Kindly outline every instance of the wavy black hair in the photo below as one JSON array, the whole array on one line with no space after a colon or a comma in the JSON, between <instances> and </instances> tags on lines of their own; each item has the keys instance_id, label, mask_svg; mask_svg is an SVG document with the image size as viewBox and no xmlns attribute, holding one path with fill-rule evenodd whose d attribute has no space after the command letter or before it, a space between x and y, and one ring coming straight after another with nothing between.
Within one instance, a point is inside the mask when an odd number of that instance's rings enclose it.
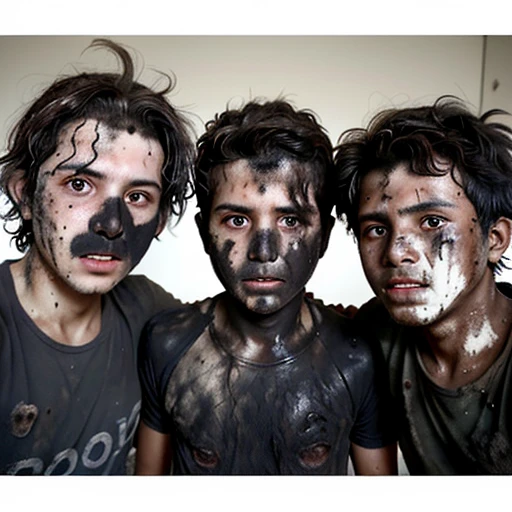
<instances>
[{"instance_id":1,"label":"wavy black hair","mask_svg":"<svg viewBox=\"0 0 512 512\"><path fill-rule=\"evenodd\" d=\"M335 151L334 161L338 177L336 211L338 218L346 221L347 229L359 237L358 214L361 182L365 175L377 168L388 169L402 162L407 162L412 172L421 175L439 176L450 172L454 180L460 185L475 208L483 234L487 234L491 226L501 217L512 218L512 129L504 124L490 121L491 117L509 114L501 109L492 109L479 117L471 113L462 100L453 96L442 96L433 105L410 108L391 109L380 112L370 122L367 129L352 129L342 133ZM436 166L436 155L446 158L452 163L448 170ZM494 267L495 273L505 266L503 257Z\"/></svg>"},{"instance_id":2,"label":"wavy black hair","mask_svg":"<svg viewBox=\"0 0 512 512\"><path fill-rule=\"evenodd\" d=\"M23 219L20 207L9 192L9 182L21 170L26 180L24 191L24 200L27 205L32 206L40 165L56 151L59 134L71 122L81 119L94 119L116 130L137 131L142 137L155 139L161 144L164 154L164 164L162 170L163 191L159 207L161 214L166 221L172 213L179 220L183 214L192 190L192 176L195 153L192 126L189 120L164 97L175 87L175 78L161 73L167 80L167 86L162 90L156 91L134 80L134 64L129 52L121 46L107 39L95 39L89 47L102 47L114 53L118 58L123 68L121 73L105 73L93 72L58 78L35 100L10 132L7 153L0 158L0 191L6 194L13 206L3 215L6 231L12 235L18 249L23 252L33 243L32 222ZM20 220L17 229L9 232L6 222Z\"/></svg>"},{"instance_id":3,"label":"wavy black hair","mask_svg":"<svg viewBox=\"0 0 512 512\"><path fill-rule=\"evenodd\" d=\"M313 112L309 110L297 110L288 102L282 99L272 101L256 100L246 103L241 109L228 109L206 124L206 130L197 143L198 154L195 167L195 193L204 221L208 219L211 204L210 189L210 171L217 166L243 159L247 160L252 167L263 171L277 168L281 161L288 160L309 166L313 171L317 203L320 209L323 225L334 206L334 197L335 177L332 156L333 146L325 130L318 122Z\"/></svg>"}]
</instances>

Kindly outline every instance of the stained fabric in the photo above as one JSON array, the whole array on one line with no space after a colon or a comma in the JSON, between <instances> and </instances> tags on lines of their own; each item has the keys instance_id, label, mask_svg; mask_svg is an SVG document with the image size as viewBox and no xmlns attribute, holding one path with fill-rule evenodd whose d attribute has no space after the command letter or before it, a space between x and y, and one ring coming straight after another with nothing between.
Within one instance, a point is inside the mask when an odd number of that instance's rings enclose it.
<instances>
[{"instance_id":1,"label":"stained fabric","mask_svg":"<svg viewBox=\"0 0 512 512\"><path fill-rule=\"evenodd\" d=\"M137 376L137 344L143 325L152 314L178 302L161 288L142 276L129 276L112 291L103 297L102 322L101 331L95 339L83 346L78 347L66 346L51 339L40 330L23 309L16 296L8 262L4 262L0 267L0 395L0 474L125 474L127 456L132 446L140 410L140 389Z\"/></svg>"},{"instance_id":2,"label":"stained fabric","mask_svg":"<svg viewBox=\"0 0 512 512\"><path fill-rule=\"evenodd\" d=\"M353 331L351 321L312 301L307 300L317 327L299 353L265 364L243 360L230 353L210 328L213 323L213 311L218 296L202 303L158 315L151 323L141 342L141 381L143 389L142 421L155 430L172 435L174 474L235 474L239 475L292 474L346 474L351 441L366 448L379 448L394 441L385 417L387 408L377 392L371 352L363 339Z\"/></svg>"},{"instance_id":3,"label":"stained fabric","mask_svg":"<svg viewBox=\"0 0 512 512\"><path fill-rule=\"evenodd\" d=\"M454 390L443 389L432 382L425 370L416 347L414 330L394 323L380 302L374 299L362 307L356 318L371 331L381 347L389 377L390 387L399 426L399 443L409 472L414 475L465 475L512 474L512 371L512 336L507 342L500 355L489 369L478 380ZM500 291L512 299L512 285L499 284Z\"/></svg>"}]
</instances>

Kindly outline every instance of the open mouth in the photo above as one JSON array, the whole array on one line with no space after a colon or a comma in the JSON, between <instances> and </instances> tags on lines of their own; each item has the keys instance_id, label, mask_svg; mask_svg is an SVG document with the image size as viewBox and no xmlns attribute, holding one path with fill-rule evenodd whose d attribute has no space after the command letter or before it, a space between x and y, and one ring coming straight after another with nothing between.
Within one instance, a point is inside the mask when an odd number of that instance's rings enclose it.
<instances>
[{"instance_id":1,"label":"open mouth","mask_svg":"<svg viewBox=\"0 0 512 512\"><path fill-rule=\"evenodd\" d=\"M427 285L420 283L397 283L393 284L388 284L387 289L408 289L425 288L428 286Z\"/></svg>"},{"instance_id":2,"label":"open mouth","mask_svg":"<svg viewBox=\"0 0 512 512\"><path fill-rule=\"evenodd\" d=\"M92 254L88 254L81 257L83 258L98 261L103 261L107 262L108 261L120 260L120 258L114 255L110 255Z\"/></svg>"}]
</instances>

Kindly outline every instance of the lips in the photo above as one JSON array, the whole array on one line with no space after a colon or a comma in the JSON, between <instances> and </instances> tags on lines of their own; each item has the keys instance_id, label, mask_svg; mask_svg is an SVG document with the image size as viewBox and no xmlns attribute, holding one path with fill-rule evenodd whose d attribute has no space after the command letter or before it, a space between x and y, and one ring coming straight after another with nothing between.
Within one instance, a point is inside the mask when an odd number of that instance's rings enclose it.
<instances>
[{"instance_id":1,"label":"lips","mask_svg":"<svg viewBox=\"0 0 512 512\"><path fill-rule=\"evenodd\" d=\"M425 288L429 286L426 283L412 279L404 278L393 278L388 281L385 287L386 290L407 290L421 288Z\"/></svg>"},{"instance_id":2,"label":"lips","mask_svg":"<svg viewBox=\"0 0 512 512\"><path fill-rule=\"evenodd\" d=\"M242 279L242 282L249 288L255 291L268 291L275 288L280 287L285 281L281 279L273 276L256 276Z\"/></svg>"},{"instance_id":3,"label":"lips","mask_svg":"<svg viewBox=\"0 0 512 512\"><path fill-rule=\"evenodd\" d=\"M79 257L82 264L89 272L103 274L109 273L117 269L122 262L121 258L115 254L93 253L83 255Z\"/></svg>"},{"instance_id":4,"label":"lips","mask_svg":"<svg viewBox=\"0 0 512 512\"><path fill-rule=\"evenodd\" d=\"M413 305L411 304L423 303L425 299L425 293L429 286L428 284L422 281L414 279L401 277L403 278L393 278L388 281L383 289L383 291L388 300L394 303Z\"/></svg>"},{"instance_id":5,"label":"lips","mask_svg":"<svg viewBox=\"0 0 512 512\"><path fill-rule=\"evenodd\" d=\"M118 260L122 259L120 258L115 255L95 254L89 254L82 256L82 258L93 259L91 260L102 261L107 261Z\"/></svg>"}]
</instances>

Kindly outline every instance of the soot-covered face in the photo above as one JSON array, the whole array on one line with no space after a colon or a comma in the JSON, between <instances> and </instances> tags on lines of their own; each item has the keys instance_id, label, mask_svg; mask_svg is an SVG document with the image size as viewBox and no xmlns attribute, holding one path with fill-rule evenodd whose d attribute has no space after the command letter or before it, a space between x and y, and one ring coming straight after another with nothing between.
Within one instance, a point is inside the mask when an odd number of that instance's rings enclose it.
<instances>
[{"instance_id":1,"label":"soot-covered face","mask_svg":"<svg viewBox=\"0 0 512 512\"><path fill-rule=\"evenodd\" d=\"M33 250L44 266L73 289L81 293L105 293L121 280L140 260L147 250L160 225L159 206L161 194L161 171L164 159L162 148L157 141L141 137L134 129L127 131L112 130L94 119L72 123L62 130L56 151L40 167L36 192L31 211L23 214L33 219L34 243Z\"/></svg>"},{"instance_id":2,"label":"soot-covered face","mask_svg":"<svg viewBox=\"0 0 512 512\"><path fill-rule=\"evenodd\" d=\"M267 170L254 170L246 160L239 160L212 170L211 183L212 204L205 244L218 277L228 292L251 311L263 314L271 313L282 308L303 289L313 272L321 255L322 245L322 229L319 209L315 199L313 180L309 168L290 161L282 161L278 168Z\"/></svg>"},{"instance_id":3,"label":"soot-covered face","mask_svg":"<svg viewBox=\"0 0 512 512\"><path fill-rule=\"evenodd\" d=\"M452 311L468 302L468 297L476 293L488 266L488 243L482 233L474 207L461 188L448 173L442 176L419 176L409 171L405 164L399 164L389 171L373 170L362 181L359 211L360 232L359 247L365 274L373 290L397 322L409 325L428 325L446 316Z\"/></svg>"}]
</instances>

